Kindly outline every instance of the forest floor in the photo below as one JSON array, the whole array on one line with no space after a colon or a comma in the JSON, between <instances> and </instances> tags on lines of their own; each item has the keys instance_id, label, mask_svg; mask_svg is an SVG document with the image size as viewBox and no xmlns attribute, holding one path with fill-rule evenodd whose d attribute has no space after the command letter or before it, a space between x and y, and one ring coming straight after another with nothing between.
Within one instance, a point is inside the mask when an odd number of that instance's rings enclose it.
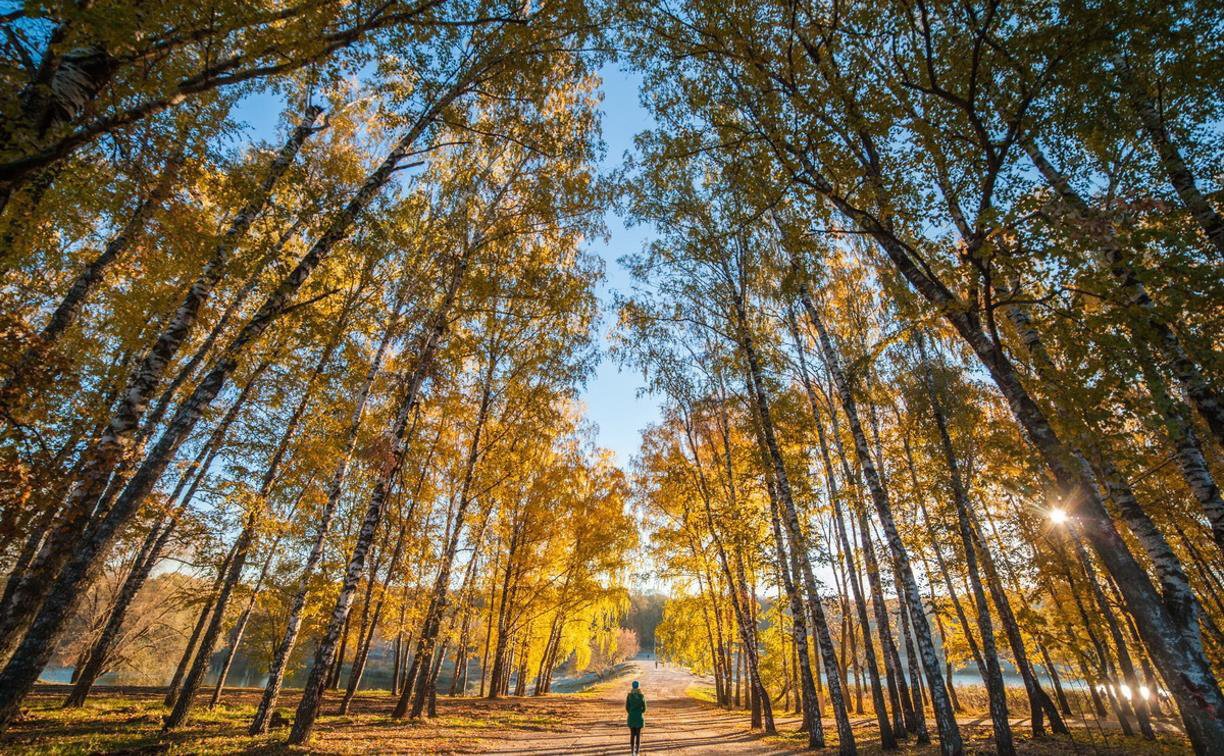
<instances>
[{"instance_id":1,"label":"forest floor","mask_svg":"<svg viewBox=\"0 0 1224 756\"><path fill-rule=\"evenodd\" d=\"M789 716L778 716L779 735L768 736L749 730L746 712L721 710L704 699L702 682L685 670L638 659L617 678L581 693L497 700L439 697L437 718L416 723L391 720L392 698L380 690L357 694L349 716L334 716L335 700L329 698L308 750L285 747L286 728L275 729L266 736L250 737L245 732L261 691L254 689L228 690L221 705L209 712L203 700L186 727L166 735L160 733L162 691L151 688L99 688L85 708L68 710L58 708L69 686L41 685L29 699L24 714L0 739L0 753L284 753L288 752L365 753L619 754L628 752L623 701L631 679L639 680L648 702L642 752L783 754L801 752L807 738L797 732L798 720ZM1157 742L1122 737L1110 727L1073 728L1072 736L1029 737L1020 719L1014 720L1018 751L1028 754L1124 754L1190 753L1172 723L1163 723ZM960 721L968 753L993 753L988 718L967 716ZM878 753L871 719L853 719L860 753ZM899 754L938 754L938 747L903 744ZM291 690L282 697L281 711L291 716L297 698ZM836 745L834 722L825 721L829 745Z\"/></svg>"}]
</instances>

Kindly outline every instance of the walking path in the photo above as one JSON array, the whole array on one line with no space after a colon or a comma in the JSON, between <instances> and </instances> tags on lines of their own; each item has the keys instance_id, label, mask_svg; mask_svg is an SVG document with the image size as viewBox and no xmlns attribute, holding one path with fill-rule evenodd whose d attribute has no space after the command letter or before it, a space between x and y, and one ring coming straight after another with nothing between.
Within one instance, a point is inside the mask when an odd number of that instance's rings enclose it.
<instances>
[{"instance_id":1,"label":"walking path","mask_svg":"<svg viewBox=\"0 0 1224 756\"><path fill-rule=\"evenodd\" d=\"M629 736L624 703L632 680L638 680L647 700L646 723L642 735L642 752L783 754L796 752L794 748L778 743L770 743L762 734L748 730L749 719L744 712L727 712L690 697L685 691L698 680L686 670L672 666L654 667L654 661L638 659L633 662L634 671L603 688L578 710L578 719L564 732L542 733L518 732L496 744L490 743L486 753L505 754L596 754L627 753Z\"/></svg>"},{"instance_id":2,"label":"walking path","mask_svg":"<svg viewBox=\"0 0 1224 756\"><path fill-rule=\"evenodd\" d=\"M647 698L646 726L643 730L642 751L660 753L727 753L782 754L801 752L806 740L769 737L749 729L749 717L745 711L725 711L687 695L687 690L701 680L683 668L672 666L655 667L652 660L636 659L631 672L604 687L576 709L577 718L562 732L513 731L494 741L482 740L480 752L498 754L627 754L629 733L623 703L633 680L638 680ZM957 719L967 742L987 744L992 727L988 716L965 716ZM869 752L875 742L873 717L853 717L852 725ZM1071 720L1071 728L1117 730L1117 720L1088 721ZM1177 723L1168 719L1153 721L1155 730L1162 735L1181 735ZM798 718L790 715L775 715L778 730L790 733L798 728ZM1027 735L1028 718L1011 719L1014 733ZM835 722L824 720L826 734L834 732ZM928 722L935 740L934 722Z\"/></svg>"},{"instance_id":3,"label":"walking path","mask_svg":"<svg viewBox=\"0 0 1224 756\"><path fill-rule=\"evenodd\" d=\"M383 690L359 693L346 717L335 715L336 695L330 694L309 751L320 753L461 753L581 755L627 754L629 737L624 702L632 680L639 680L648 702L641 748L644 753L717 754L778 754L803 752L807 739L799 734L796 716L777 714L777 737L750 730L748 712L724 710L687 694L691 686L708 682L675 665L656 668L652 659L631 661L628 674L583 693L489 699L440 697L437 717L416 722L390 718L394 699ZM43 685L30 697L25 714L0 738L0 753L89 752L199 752L286 753L284 725L265 736L249 737L246 732L260 689L227 689L223 706L170 734L161 733L162 689L100 687L91 705L80 709L60 709L67 685ZM1162 740L1116 739L1117 720L1071 720L1073 735L1032 739L1025 718L1012 719L1018 752L1035 756L1085 752L1085 747L1098 756L1131 753L1189 753L1175 721L1165 718L1153 723ZM986 716L968 716L958 719L967 753L992 753L992 729ZM872 717L852 718L860 754L880 754L878 734ZM915 756L938 755L938 743L920 746L910 739L899 752ZM292 716L298 693L291 690L282 701L281 713ZM825 733L835 739L835 723L825 719ZM1101 732L1110 733L1110 744L1101 745Z\"/></svg>"}]
</instances>

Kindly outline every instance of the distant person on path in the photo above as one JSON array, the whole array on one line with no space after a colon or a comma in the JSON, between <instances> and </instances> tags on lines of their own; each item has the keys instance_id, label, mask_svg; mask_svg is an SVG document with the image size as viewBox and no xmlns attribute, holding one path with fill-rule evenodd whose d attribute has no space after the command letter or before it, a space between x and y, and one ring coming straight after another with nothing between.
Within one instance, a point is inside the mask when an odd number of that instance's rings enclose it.
<instances>
[{"instance_id":1,"label":"distant person on path","mask_svg":"<svg viewBox=\"0 0 1224 756\"><path fill-rule=\"evenodd\" d=\"M641 730L644 724L643 714L647 708L644 696L640 690L638 681L634 681L626 700L626 710L628 714L627 722L630 730L630 736L631 754L635 755L640 753Z\"/></svg>"}]
</instances>

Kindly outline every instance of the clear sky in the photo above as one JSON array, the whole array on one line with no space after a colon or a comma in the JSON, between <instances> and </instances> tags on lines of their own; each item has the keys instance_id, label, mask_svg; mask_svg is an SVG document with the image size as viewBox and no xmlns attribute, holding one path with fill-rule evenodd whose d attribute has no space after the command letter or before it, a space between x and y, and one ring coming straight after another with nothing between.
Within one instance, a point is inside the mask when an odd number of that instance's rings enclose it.
<instances>
[{"instance_id":1,"label":"clear sky","mask_svg":"<svg viewBox=\"0 0 1224 756\"><path fill-rule=\"evenodd\" d=\"M638 449L641 429L659 417L658 406L654 397L638 398L637 393L642 383L640 374L630 369L622 372L606 354L583 394L589 417L599 428L599 444L616 452L619 463L625 465ZM638 94L640 78L611 64L603 70L603 128L607 151L605 162L607 168L617 168L627 151L632 149L634 135L652 125L651 116L641 107ZM606 346L609 329L615 325L615 314L611 309L611 293L615 290L626 291L631 287L628 273L616 260L623 255L638 251L649 236L649 228L641 226L629 228L614 213L609 212L606 218L609 233L608 240L594 240L590 248L605 261L606 277L600 296L605 315L600 336Z\"/></svg>"},{"instance_id":2,"label":"clear sky","mask_svg":"<svg viewBox=\"0 0 1224 756\"><path fill-rule=\"evenodd\" d=\"M592 379L581 392L589 419L599 428L598 444L616 452L617 460L623 467L638 449L641 429L659 417L657 402L652 397L638 398L641 376L632 370L622 371L604 354ZM632 149L634 135L652 125L652 117L641 107L638 92L640 77L613 64L603 68L603 129L607 150L603 168L611 170L619 166L626 152ZM604 314L599 335L601 345L606 347L610 330L615 323L615 314L611 308L612 292L630 289L629 276L616 259L640 249L650 233L645 227L628 228L610 209L606 217L609 238L591 240L589 249L605 261L606 278L598 293ZM243 135L250 139L275 140L278 118L283 102L275 95L257 94L244 99L239 105L237 114L249 127Z\"/></svg>"}]
</instances>

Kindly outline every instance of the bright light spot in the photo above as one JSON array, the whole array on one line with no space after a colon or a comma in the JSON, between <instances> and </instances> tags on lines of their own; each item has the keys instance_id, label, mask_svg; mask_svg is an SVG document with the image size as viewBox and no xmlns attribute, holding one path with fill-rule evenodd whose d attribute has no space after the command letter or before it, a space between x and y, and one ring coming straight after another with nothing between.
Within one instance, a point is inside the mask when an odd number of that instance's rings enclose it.
<instances>
[{"instance_id":1,"label":"bright light spot","mask_svg":"<svg viewBox=\"0 0 1224 756\"><path fill-rule=\"evenodd\" d=\"M1062 524L1066 522L1068 518L1068 516L1066 512L1060 508L1054 508L1049 511L1049 518L1053 524Z\"/></svg>"},{"instance_id":2,"label":"bright light spot","mask_svg":"<svg viewBox=\"0 0 1224 756\"><path fill-rule=\"evenodd\" d=\"M1124 684L1119 684L1119 688L1122 694L1126 699L1131 700L1133 696L1132 692L1128 685Z\"/></svg>"},{"instance_id":3,"label":"bright light spot","mask_svg":"<svg viewBox=\"0 0 1224 756\"><path fill-rule=\"evenodd\" d=\"M1150 689L1145 685L1140 685L1139 690L1141 697L1146 700L1150 699L1151 695Z\"/></svg>"}]
</instances>

